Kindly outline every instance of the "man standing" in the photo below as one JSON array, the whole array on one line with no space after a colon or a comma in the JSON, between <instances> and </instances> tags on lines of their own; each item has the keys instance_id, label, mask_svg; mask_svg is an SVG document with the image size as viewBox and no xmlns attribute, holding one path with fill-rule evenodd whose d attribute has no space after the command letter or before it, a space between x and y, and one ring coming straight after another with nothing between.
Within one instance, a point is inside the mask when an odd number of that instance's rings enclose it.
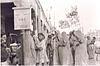
<instances>
[{"instance_id":1,"label":"man standing","mask_svg":"<svg viewBox=\"0 0 100 66\"><path fill-rule=\"evenodd\" d=\"M8 51L7 53L7 49L6 38L7 40L6 34L2 34L1 37L1 65L5 65L3 66L7 65L5 66L9 65L9 59L8 61L9 55Z\"/></svg>"},{"instance_id":2,"label":"man standing","mask_svg":"<svg viewBox=\"0 0 100 66\"><path fill-rule=\"evenodd\" d=\"M87 41L88 45L87 43L87 49L89 60L89 64L95 64L95 60L94 62L95 58L94 60L95 49L94 45L96 38L94 36L93 39L89 41L88 39L88 43ZM88 37L86 38L90 39Z\"/></svg>"}]
</instances>

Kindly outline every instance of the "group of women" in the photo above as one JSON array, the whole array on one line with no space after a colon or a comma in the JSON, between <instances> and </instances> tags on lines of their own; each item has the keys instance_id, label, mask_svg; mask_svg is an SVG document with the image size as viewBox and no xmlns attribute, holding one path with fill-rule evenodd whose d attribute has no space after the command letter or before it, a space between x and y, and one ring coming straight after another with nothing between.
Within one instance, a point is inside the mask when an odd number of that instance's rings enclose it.
<instances>
[{"instance_id":1,"label":"group of women","mask_svg":"<svg viewBox=\"0 0 100 66\"><path fill-rule=\"evenodd\" d=\"M92 57L89 55L93 55L91 53L92 51L90 45L88 44L91 44L89 39L86 40L86 38L82 32L78 30L76 31L72 31L68 34L66 34L66 32L59 33L61 32L57 31L54 31L54 33L49 33L46 37L43 33L39 33L36 35L37 34L33 35L31 33L31 37L30 35L28 36L27 36L26 40L29 40L30 42L31 43L27 44L28 49L29 49L28 53L25 53L29 56L28 57L26 60L24 57L24 61L28 61L24 63L28 65L36 65L36 66L40 65L44 66L45 65L69 65L67 66L72 65L76 65L74 66L81 65L88 65L89 59L90 58ZM3 61L5 58L6 57L2 57L5 56L7 57L7 55L0 55L2 56L1 58ZM1 49L2 53L4 51L2 47L2 51ZM93 44L95 41L95 40L91 43ZM3 47L6 44L2 44ZM91 51L87 51L90 50L91 50ZM7 53L6 51L5 54ZM5 43L4 41L3 43ZM4 48L5 50L5 47Z\"/></svg>"},{"instance_id":2,"label":"group of women","mask_svg":"<svg viewBox=\"0 0 100 66\"><path fill-rule=\"evenodd\" d=\"M88 64L88 60L87 47L87 42L85 38L83 33L82 32L78 30L79 31L73 31L68 34L65 33L67 32L64 32L60 33L59 31L55 31L54 35L53 33L49 34L46 38L44 35L45 34L39 33L37 38L38 38L37 40L35 36L34 39L35 37L36 50L37 62L36 62L37 64L36 65L42 64L43 66L46 62L46 64L53 65L86 65Z\"/></svg>"}]
</instances>

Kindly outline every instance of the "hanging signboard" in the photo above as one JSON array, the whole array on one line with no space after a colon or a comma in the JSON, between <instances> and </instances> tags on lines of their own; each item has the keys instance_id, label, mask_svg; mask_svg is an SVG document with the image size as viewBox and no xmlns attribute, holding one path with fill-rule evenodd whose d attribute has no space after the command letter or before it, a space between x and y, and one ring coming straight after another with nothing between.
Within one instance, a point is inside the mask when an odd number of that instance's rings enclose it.
<instances>
[{"instance_id":1,"label":"hanging signboard","mask_svg":"<svg viewBox=\"0 0 100 66\"><path fill-rule=\"evenodd\" d=\"M15 7L13 8L14 10L14 29L17 30L30 29L31 29L31 23L32 25L31 20L31 8L19 7Z\"/></svg>"}]
</instances>

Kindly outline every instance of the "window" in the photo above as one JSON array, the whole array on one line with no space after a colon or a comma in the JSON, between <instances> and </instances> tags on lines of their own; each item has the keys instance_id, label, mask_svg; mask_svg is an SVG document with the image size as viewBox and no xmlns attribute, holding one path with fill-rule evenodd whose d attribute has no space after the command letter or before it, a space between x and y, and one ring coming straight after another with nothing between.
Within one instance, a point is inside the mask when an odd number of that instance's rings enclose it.
<instances>
[{"instance_id":1,"label":"window","mask_svg":"<svg viewBox=\"0 0 100 66\"><path fill-rule=\"evenodd\" d=\"M47 34L49 32L47 28Z\"/></svg>"},{"instance_id":2,"label":"window","mask_svg":"<svg viewBox=\"0 0 100 66\"><path fill-rule=\"evenodd\" d=\"M41 21L41 32L42 30L42 19Z\"/></svg>"},{"instance_id":3,"label":"window","mask_svg":"<svg viewBox=\"0 0 100 66\"><path fill-rule=\"evenodd\" d=\"M31 18L33 27L33 31L37 30L36 29L36 20L35 11L32 7L31 12Z\"/></svg>"},{"instance_id":4,"label":"window","mask_svg":"<svg viewBox=\"0 0 100 66\"><path fill-rule=\"evenodd\" d=\"M35 12L33 8L31 10L31 18L33 21L35 17L36 19L35 15Z\"/></svg>"},{"instance_id":5,"label":"window","mask_svg":"<svg viewBox=\"0 0 100 66\"><path fill-rule=\"evenodd\" d=\"M46 26L44 24L44 32L46 30Z\"/></svg>"}]
</instances>

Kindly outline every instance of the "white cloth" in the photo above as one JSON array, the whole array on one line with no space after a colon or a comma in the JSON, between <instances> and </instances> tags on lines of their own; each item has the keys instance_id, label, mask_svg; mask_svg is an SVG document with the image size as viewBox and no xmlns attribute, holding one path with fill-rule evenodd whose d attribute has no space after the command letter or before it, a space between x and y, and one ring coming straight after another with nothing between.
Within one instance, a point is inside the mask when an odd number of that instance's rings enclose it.
<instances>
[{"instance_id":1,"label":"white cloth","mask_svg":"<svg viewBox=\"0 0 100 66\"><path fill-rule=\"evenodd\" d=\"M6 60L5 62L1 62L1 66L9 66L9 64Z\"/></svg>"},{"instance_id":2,"label":"white cloth","mask_svg":"<svg viewBox=\"0 0 100 66\"><path fill-rule=\"evenodd\" d=\"M40 51L40 63L50 62L49 61L49 60L46 53L46 43L45 45L46 41L45 39L43 40L39 43L40 47L44 48Z\"/></svg>"},{"instance_id":3,"label":"white cloth","mask_svg":"<svg viewBox=\"0 0 100 66\"><path fill-rule=\"evenodd\" d=\"M59 48L59 50L60 60L62 65L72 65L73 64L73 60L70 46L68 39L68 37L66 33L64 32L63 31L61 41L61 45L66 45Z\"/></svg>"},{"instance_id":4,"label":"white cloth","mask_svg":"<svg viewBox=\"0 0 100 66\"><path fill-rule=\"evenodd\" d=\"M88 65L88 60L87 47L86 43L84 42L85 43L81 44L77 47L76 46L75 55L75 65Z\"/></svg>"}]
</instances>

